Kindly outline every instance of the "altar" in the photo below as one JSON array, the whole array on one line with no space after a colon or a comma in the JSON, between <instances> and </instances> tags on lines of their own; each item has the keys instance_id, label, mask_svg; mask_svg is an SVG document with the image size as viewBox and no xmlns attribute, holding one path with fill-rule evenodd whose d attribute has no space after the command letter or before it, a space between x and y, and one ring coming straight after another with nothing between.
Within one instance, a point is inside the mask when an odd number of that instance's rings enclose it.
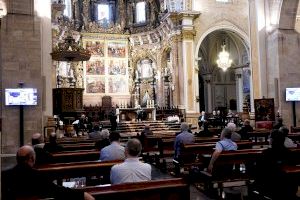
<instances>
[{"instance_id":1,"label":"altar","mask_svg":"<svg viewBox=\"0 0 300 200\"><path fill-rule=\"evenodd\" d=\"M138 110L141 110L146 113L147 118L145 119L147 120L151 120L156 121L156 108L148 108L144 107L146 108L117 108L116 111L117 118L117 122L124 121L131 121L137 119L137 114Z\"/></svg>"}]
</instances>

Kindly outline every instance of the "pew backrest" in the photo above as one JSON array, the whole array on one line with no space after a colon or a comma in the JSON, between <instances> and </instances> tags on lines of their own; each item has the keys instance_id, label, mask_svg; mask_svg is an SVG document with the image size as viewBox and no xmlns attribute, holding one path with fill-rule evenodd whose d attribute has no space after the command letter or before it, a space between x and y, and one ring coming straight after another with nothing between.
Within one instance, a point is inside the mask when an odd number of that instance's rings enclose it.
<instances>
[{"instance_id":1,"label":"pew backrest","mask_svg":"<svg viewBox=\"0 0 300 200\"><path fill-rule=\"evenodd\" d=\"M190 199L189 185L182 179L163 179L161 180L156 180L144 182L131 183L127 183L102 187L89 187L84 189L84 191L88 192L97 199L106 200L116 199L129 200L136 200L140 199L147 200L183 200Z\"/></svg>"}]
</instances>

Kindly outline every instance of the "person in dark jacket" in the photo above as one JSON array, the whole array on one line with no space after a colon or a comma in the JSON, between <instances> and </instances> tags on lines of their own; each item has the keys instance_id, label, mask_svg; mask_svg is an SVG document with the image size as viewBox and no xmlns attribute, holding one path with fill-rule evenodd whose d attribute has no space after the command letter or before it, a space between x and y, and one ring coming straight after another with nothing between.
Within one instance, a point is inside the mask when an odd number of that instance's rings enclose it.
<instances>
[{"instance_id":1,"label":"person in dark jacket","mask_svg":"<svg viewBox=\"0 0 300 200\"><path fill-rule=\"evenodd\" d=\"M39 133L34 133L32 136L32 146L35 152L35 157L36 155L35 162L36 165L43 164L51 162L52 158L49 152L45 151L46 150L44 148L45 144L43 140L42 135Z\"/></svg>"},{"instance_id":2,"label":"person in dark jacket","mask_svg":"<svg viewBox=\"0 0 300 200\"><path fill-rule=\"evenodd\" d=\"M30 145L26 145L19 148L16 155L17 159L17 165L11 169L6 171L2 172L2 200L28 199L32 199L51 198L59 199L90 200L94 200L94 198L88 193L73 189L63 187L55 184L46 177L42 176L38 171L33 168L35 163L35 151Z\"/></svg>"},{"instance_id":3,"label":"person in dark jacket","mask_svg":"<svg viewBox=\"0 0 300 200\"><path fill-rule=\"evenodd\" d=\"M247 119L246 119L243 124L243 125L239 131L238 132L240 135L242 140L245 140L249 139L248 133L251 132L253 132L253 128L250 124L250 121Z\"/></svg>"},{"instance_id":4,"label":"person in dark jacket","mask_svg":"<svg viewBox=\"0 0 300 200\"><path fill-rule=\"evenodd\" d=\"M273 129L278 129L283 126L284 126L283 121L283 119L282 118L278 118L277 121L277 122L273 127Z\"/></svg>"},{"instance_id":5,"label":"person in dark jacket","mask_svg":"<svg viewBox=\"0 0 300 200\"><path fill-rule=\"evenodd\" d=\"M203 130L199 131L199 133L196 133L196 136L199 137L211 137L213 134L209 131L208 126L209 128L209 124L208 121L204 121L203 124Z\"/></svg>"},{"instance_id":6,"label":"person in dark jacket","mask_svg":"<svg viewBox=\"0 0 300 200\"><path fill-rule=\"evenodd\" d=\"M45 144L44 149L45 151L50 153L63 151L63 146L57 143L57 139L56 134L55 132L52 132L49 137L49 142Z\"/></svg>"},{"instance_id":7,"label":"person in dark jacket","mask_svg":"<svg viewBox=\"0 0 300 200\"><path fill-rule=\"evenodd\" d=\"M282 132L276 129L271 132L270 143L272 147L263 151L263 154L257 165L255 184L255 186L260 192L274 200L288 199L291 200L295 199L298 188L296 180L284 173L282 167L286 165L294 165L294 163L291 151L284 146L285 136Z\"/></svg>"}]
</instances>

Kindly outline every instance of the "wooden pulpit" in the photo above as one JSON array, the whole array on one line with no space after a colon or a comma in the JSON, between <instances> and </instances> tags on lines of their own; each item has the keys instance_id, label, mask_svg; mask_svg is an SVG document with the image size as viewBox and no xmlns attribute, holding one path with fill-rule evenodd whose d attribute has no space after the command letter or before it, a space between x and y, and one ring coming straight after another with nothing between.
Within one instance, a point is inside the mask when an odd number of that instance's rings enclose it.
<instances>
[{"instance_id":1,"label":"wooden pulpit","mask_svg":"<svg viewBox=\"0 0 300 200\"><path fill-rule=\"evenodd\" d=\"M79 113L80 113L84 111L83 106L83 88L54 88L53 91L53 113L54 115L67 116L71 116L75 117Z\"/></svg>"}]
</instances>

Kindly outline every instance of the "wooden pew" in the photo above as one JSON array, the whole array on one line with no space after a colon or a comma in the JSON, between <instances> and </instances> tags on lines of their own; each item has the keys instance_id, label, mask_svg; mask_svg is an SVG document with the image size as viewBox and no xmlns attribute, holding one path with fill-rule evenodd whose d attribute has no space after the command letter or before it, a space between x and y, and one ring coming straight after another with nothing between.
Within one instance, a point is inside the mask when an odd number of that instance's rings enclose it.
<instances>
[{"instance_id":1,"label":"wooden pew","mask_svg":"<svg viewBox=\"0 0 300 200\"><path fill-rule=\"evenodd\" d=\"M84 143L92 143L98 141L94 139L88 139L90 138L83 136L85 137L76 137L72 138L68 137L59 138L57 139L57 143L62 144L69 144Z\"/></svg>"},{"instance_id":2,"label":"wooden pew","mask_svg":"<svg viewBox=\"0 0 300 200\"><path fill-rule=\"evenodd\" d=\"M102 187L90 187L84 188L84 191L88 192L98 200L110 200L114 199L131 200L136 200L140 199L147 200L186 200L190 199L190 195L189 186L183 179L164 179L160 180L156 180L144 182L131 183L127 183Z\"/></svg>"},{"instance_id":3,"label":"wooden pew","mask_svg":"<svg viewBox=\"0 0 300 200\"><path fill-rule=\"evenodd\" d=\"M70 151L85 150L94 150L95 148L95 142L91 142L93 143L85 143L69 144L64 144L62 145L63 149L63 151Z\"/></svg>"},{"instance_id":4,"label":"wooden pew","mask_svg":"<svg viewBox=\"0 0 300 200\"><path fill-rule=\"evenodd\" d=\"M264 138L264 141L268 141L269 136L270 134L270 130L260 130L258 131L248 132L247 134L250 139L253 138L254 138L255 142L258 142L258 138Z\"/></svg>"},{"instance_id":5,"label":"wooden pew","mask_svg":"<svg viewBox=\"0 0 300 200\"><path fill-rule=\"evenodd\" d=\"M175 138L161 138L158 143L159 152L160 156L160 158L162 158L170 156L174 156L174 146ZM219 137L195 137L195 143L199 144L208 143L214 143L220 140Z\"/></svg>"},{"instance_id":6,"label":"wooden pew","mask_svg":"<svg viewBox=\"0 0 300 200\"><path fill-rule=\"evenodd\" d=\"M100 157L100 151L98 150L83 150L79 151L69 151L53 153L50 153L50 162L53 163L65 163L71 162L90 161L94 161L99 159Z\"/></svg>"},{"instance_id":7,"label":"wooden pew","mask_svg":"<svg viewBox=\"0 0 300 200\"><path fill-rule=\"evenodd\" d=\"M200 168L203 168L205 164L203 158L202 159L202 154L212 154L214 150L216 143L203 143L199 144L197 143L193 143L195 144L190 144L182 145L180 153L178 160L174 160L175 172L176 175L180 175L180 171L189 171L192 166L196 166ZM242 149L252 149L253 146L266 144L263 142L261 143L244 140L238 142L236 142L239 150Z\"/></svg>"},{"instance_id":8,"label":"wooden pew","mask_svg":"<svg viewBox=\"0 0 300 200\"><path fill-rule=\"evenodd\" d=\"M122 160L116 160L112 161L102 161L104 162L96 161L81 162L65 163L48 164L40 165L35 167L40 173L46 176L50 179L53 180L57 180L57 183L61 185L63 179L64 179L80 177L101 176L99 175L107 176L110 174L110 170L113 165L123 162Z\"/></svg>"},{"instance_id":9,"label":"wooden pew","mask_svg":"<svg viewBox=\"0 0 300 200\"><path fill-rule=\"evenodd\" d=\"M204 170L200 172L200 180L204 182L204 190L209 192L213 190L214 183L218 183L219 193L220 197L223 190L223 182L245 181L247 185L254 176L255 164L262 155L263 149L243 149L245 150L229 151L223 151L215 161L212 173L210 173ZM208 158L205 154L203 159L208 159ZM245 167L241 169L240 166ZM210 163L208 161L204 163ZM210 161L210 156L209 158Z\"/></svg>"},{"instance_id":10,"label":"wooden pew","mask_svg":"<svg viewBox=\"0 0 300 200\"><path fill-rule=\"evenodd\" d=\"M298 142L300 141L300 132L296 133L292 133L288 134L288 136L286 137L288 137L293 140L293 141Z\"/></svg>"}]
</instances>

